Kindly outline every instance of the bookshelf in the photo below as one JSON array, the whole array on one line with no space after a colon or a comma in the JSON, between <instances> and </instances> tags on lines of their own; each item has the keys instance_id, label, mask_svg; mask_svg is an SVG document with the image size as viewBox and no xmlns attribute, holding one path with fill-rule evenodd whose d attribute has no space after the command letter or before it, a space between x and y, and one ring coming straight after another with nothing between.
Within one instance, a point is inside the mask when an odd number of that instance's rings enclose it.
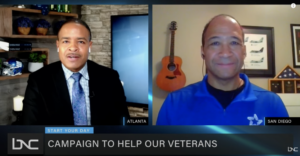
<instances>
[{"instance_id":1,"label":"bookshelf","mask_svg":"<svg viewBox=\"0 0 300 156\"><path fill-rule=\"evenodd\" d=\"M11 38L32 38L47 39L55 39L58 37L55 35L18 35L14 34L8 37Z\"/></svg>"},{"instance_id":2,"label":"bookshelf","mask_svg":"<svg viewBox=\"0 0 300 156\"><path fill-rule=\"evenodd\" d=\"M41 14L41 10L32 9L24 8L8 7L7 9L11 10L12 11L26 12L29 13L36 13ZM59 12L49 11L48 15L52 15L63 16L68 16L78 18L78 14L72 13L65 13Z\"/></svg>"},{"instance_id":3,"label":"bookshelf","mask_svg":"<svg viewBox=\"0 0 300 156\"><path fill-rule=\"evenodd\" d=\"M49 49L45 48L32 48L32 50L30 51L5 51L1 49L0 48L0 53L9 52L9 53L12 52L40 52L46 55L47 57L46 62L45 60L44 65L48 65L49 63ZM4 76L0 75L0 81L5 80L17 79L21 78L25 78L29 76L31 74L29 73L22 73L22 75L12 76Z\"/></svg>"},{"instance_id":4,"label":"bookshelf","mask_svg":"<svg viewBox=\"0 0 300 156\"><path fill-rule=\"evenodd\" d=\"M41 14L41 10L31 9L24 8L8 7L0 7L0 37L5 38L39 38L44 39L46 38L51 39L55 39L58 37L55 35L44 35L46 36L40 35L31 35L33 34L27 35L23 35L13 34L13 13L16 12L20 12L25 14L23 15L30 14ZM72 13L65 13L50 11L47 16L62 16L68 18L78 18L78 14Z\"/></svg>"},{"instance_id":5,"label":"bookshelf","mask_svg":"<svg viewBox=\"0 0 300 156\"><path fill-rule=\"evenodd\" d=\"M41 16L41 10L25 8L7 7L0 7L0 38L25 39L56 39L58 35L52 34L54 35L34 35L36 34L23 35L15 34L13 30L13 23L14 17L21 14L21 15L34 17L37 18L37 16L45 17L49 17L50 19L65 18L65 19L70 18L78 18L78 14L72 13L64 13L51 11L45 16ZM5 51L0 49L0 53L23 52L41 52L47 55L47 59L44 63L44 65L49 65L49 49L45 48L32 48L32 50L30 51ZM22 73L22 75L14 76L2 76L0 73L0 81L13 79L24 78L28 77L31 73ZM33 29L35 28L30 28Z\"/></svg>"}]
</instances>

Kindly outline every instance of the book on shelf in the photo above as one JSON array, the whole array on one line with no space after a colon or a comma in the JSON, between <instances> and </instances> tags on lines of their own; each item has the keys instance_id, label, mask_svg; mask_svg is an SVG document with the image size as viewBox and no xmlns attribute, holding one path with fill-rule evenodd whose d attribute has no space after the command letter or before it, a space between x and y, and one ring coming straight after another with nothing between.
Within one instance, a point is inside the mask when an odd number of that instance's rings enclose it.
<instances>
[{"instance_id":1,"label":"book on shelf","mask_svg":"<svg viewBox=\"0 0 300 156\"><path fill-rule=\"evenodd\" d=\"M13 41L0 41L0 49L2 49L6 51L25 51L30 50L31 52L32 48L32 43L28 42L21 41L15 40L11 40Z\"/></svg>"},{"instance_id":2,"label":"book on shelf","mask_svg":"<svg viewBox=\"0 0 300 156\"><path fill-rule=\"evenodd\" d=\"M31 51L32 49L32 47L1 47L0 45L0 49L2 49L6 51Z\"/></svg>"},{"instance_id":3,"label":"book on shelf","mask_svg":"<svg viewBox=\"0 0 300 156\"><path fill-rule=\"evenodd\" d=\"M0 41L0 47L32 47L32 43L28 42L20 41L8 41L10 42L6 41Z\"/></svg>"}]
</instances>

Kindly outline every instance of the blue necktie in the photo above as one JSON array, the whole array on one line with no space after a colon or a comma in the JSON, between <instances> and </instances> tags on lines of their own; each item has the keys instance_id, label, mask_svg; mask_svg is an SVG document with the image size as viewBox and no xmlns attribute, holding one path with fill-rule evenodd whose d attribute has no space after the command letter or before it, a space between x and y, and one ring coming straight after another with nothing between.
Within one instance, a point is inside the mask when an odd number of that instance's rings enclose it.
<instances>
[{"instance_id":1,"label":"blue necktie","mask_svg":"<svg viewBox=\"0 0 300 156\"><path fill-rule=\"evenodd\" d=\"M71 76L75 81L73 85L72 92L72 104L73 110L74 124L77 125L87 125L87 113L86 106L85 95L82 87L80 84L80 80L82 76L80 73L73 73L73 75Z\"/></svg>"}]
</instances>

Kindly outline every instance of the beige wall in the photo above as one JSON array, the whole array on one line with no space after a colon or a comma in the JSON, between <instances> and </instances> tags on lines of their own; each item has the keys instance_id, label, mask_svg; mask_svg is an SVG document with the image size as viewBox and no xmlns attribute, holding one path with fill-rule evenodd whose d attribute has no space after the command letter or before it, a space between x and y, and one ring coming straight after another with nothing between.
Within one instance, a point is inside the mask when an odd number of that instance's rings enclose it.
<instances>
[{"instance_id":1,"label":"beige wall","mask_svg":"<svg viewBox=\"0 0 300 156\"><path fill-rule=\"evenodd\" d=\"M158 113L162 104L168 93L159 89L155 83L156 77L161 68L161 59L165 56L169 55L170 39L169 23L173 20L177 22L177 29L175 37L175 55L181 57L183 61L182 69L186 75L187 79L186 86L195 82L202 80L202 64L203 62L200 55L201 37L204 26L213 16L220 14L229 14L236 18L242 25L253 26L261 26L274 27L275 47L275 58L276 74L282 70L288 63L291 67L293 65L290 24L300 24L300 8L298 7L292 9L290 5L238 5L154 5L153 8L153 87L153 124L155 125ZM268 89L268 78L251 78L250 81L255 84L265 89ZM299 68L295 70L300 74L300 70Z\"/></svg>"}]
</instances>

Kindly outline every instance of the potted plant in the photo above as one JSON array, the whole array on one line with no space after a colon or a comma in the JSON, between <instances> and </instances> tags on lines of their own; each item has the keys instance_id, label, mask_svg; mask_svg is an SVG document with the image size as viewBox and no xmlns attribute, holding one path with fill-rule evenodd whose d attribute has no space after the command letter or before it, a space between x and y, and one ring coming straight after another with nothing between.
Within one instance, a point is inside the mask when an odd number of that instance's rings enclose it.
<instances>
[{"instance_id":1,"label":"potted plant","mask_svg":"<svg viewBox=\"0 0 300 156\"><path fill-rule=\"evenodd\" d=\"M33 23L32 22L29 18L25 17L21 17L17 19L17 23L18 33L22 35L28 35L30 31L31 27L33 27Z\"/></svg>"},{"instance_id":2,"label":"potted plant","mask_svg":"<svg viewBox=\"0 0 300 156\"><path fill-rule=\"evenodd\" d=\"M29 55L28 66L28 71L33 72L34 72L43 67L44 66L44 62L46 59L47 58L45 54L41 54L34 52L36 53L32 53Z\"/></svg>"},{"instance_id":3,"label":"potted plant","mask_svg":"<svg viewBox=\"0 0 300 156\"><path fill-rule=\"evenodd\" d=\"M44 19L40 19L37 21L36 30L38 35L47 35L45 34L49 31L48 30L51 26L49 22Z\"/></svg>"}]
</instances>

